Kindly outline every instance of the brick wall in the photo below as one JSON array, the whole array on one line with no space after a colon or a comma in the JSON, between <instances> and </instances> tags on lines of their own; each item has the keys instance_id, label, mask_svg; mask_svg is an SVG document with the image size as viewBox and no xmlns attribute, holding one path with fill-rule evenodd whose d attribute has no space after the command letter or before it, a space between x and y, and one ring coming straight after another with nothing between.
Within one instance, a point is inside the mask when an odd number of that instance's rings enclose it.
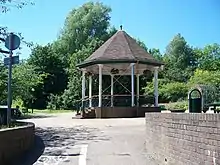
<instances>
[{"instance_id":1,"label":"brick wall","mask_svg":"<svg viewBox=\"0 0 220 165\"><path fill-rule=\"evenodd\" d=\"M165 164L170 165L220 165L220 114L207 114L173 113L146 113L146 149L148 154L153 158L161 165Z\"/></svg>"},{"instance_id":2,"label":"brick wall","mask_svg":"<svg viewBox=\"0 0 220 165\"><path fill-rule=\"evenodd\" d=\"M22 154L26 151L33 145L34 139L34 124L30 123L25 123L25 126L18 127L16 128L4 129L0 130L0 165L8 164L10 160L11 160Z\"/></svg>"}]
</instances>

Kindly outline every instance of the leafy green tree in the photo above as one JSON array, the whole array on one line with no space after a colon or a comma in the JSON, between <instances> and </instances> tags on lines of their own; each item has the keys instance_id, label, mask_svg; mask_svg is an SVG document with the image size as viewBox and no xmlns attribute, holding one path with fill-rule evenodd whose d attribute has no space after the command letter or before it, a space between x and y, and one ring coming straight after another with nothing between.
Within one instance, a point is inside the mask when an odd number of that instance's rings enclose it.
<instances>
[{"instance_id":1,"label":"leafy green tree","mask_svg":"<svg viewBox=\"0 0 220 165\"><path fill-rule=\"evenodd\" d=\"M166 102L175 102L179 100L180 99L186 99L188 91L188 87L187 84L178 82L169 82L165 79L159 79L158 82L159 97L159 101L163 103ZM154 97L154 83L152 82L148 82L146 87L144 88L145 90L145 95L148 97Z\"/></svg>"},{"instance_id":2,"label":"leafy green tree","mask_svg":"<svg viewBox=\"0 0 220 165\"><path fill-rule=\"evenodd\" d=\"M139 39L135 39L138 45L139 45L143 48L144 48L145 51L148 52L148 49L144 42Z\"/></svg>"},{"instance_id":3,"label":"leafy green tree","mask_svg":"<svg viewBox=\"0 0 220 165\"><path fill-rule=\"evenodd\" d=\"M194 74L190 79L188 83L190 86L199 85L210 85L219 86L220 82L220 71L212 71L197 69Z\"/></svg>"},{"instance_id":4,"label":"leafy green tree","mask_svg":"<svg viewBox=\"0 0 220 165\"><path fill-rule=\"evenodd\" d=\"M163 55L161 53L159 49L153 48L151 50L150 48L148 52L157 60L161 61L162 63L163 59Z\"/></svg>"},{"instance_id":5,"label":"leafy green tree","mask_svg":"<svg viewBox=\"0 0 220 165\"><path fill-rule=\"evenodd\" d=\"M12 9L10 8L16 8L20 9L29 4L32 4L33 6L34 3L28 0L18 0L20 1L13 0L15 1L11 0L0 0L0 12L5 13L9 11L10 10Z\"/></svg>"},{"instance_id":6,"label":"leafy green tree","mask_svg":"<svg viewBox=\"0 0 220 165\"><path fill-rule=\"evenodd\" d=\"M164 57L164 61L166 65L165 70L165 77L170 80L175 81L183 82L187 82L187 81L193 73L194 68L195 70L196 64L196 60L195 55L192 48L188 45L184 38L179 34L177 34L169 44L167 47L166 52Z\"/></svg>"},{"instance_id":7,"label":"leafy green tree","mask_svg":"<svg viewBox=\"0 0 220 165\"><path fill-rule=\"evenodd\" d=\"M68 61L70 56L71 56L75 53L80 50L84 47L89 47L92 42L92 44L93 48L91 49L95 50L103 43L108 39L110 34L111 35L115 32L115 28L110 28L110 17L109 13L111 12L111 9L101 3L97 2L96 3L92 2L88 2L81 6L81 7L74 9L70 12L66 18L65 22L58 39L54 44L55 49L59 50L57 51L62 51L64 57L62 58L67 61ZM98 44L94 44L95 41Z\"/></svg>"},{"instance_id":8,"label":"leafy green tree","mask_svg":"<svg viewBox=\"0 0 220 165\"><path fill-rule=\"evenodd\" d=\"M67 17L64 26L58 39L54 44L56 51L61 51L66 56L61 58L67 65L68 63L67 69L69 77L68 87L65 91L62 97L64 98L63 101L65 107L72 107L75 101L81 98L81 72L76 68L76 64L77 64L83 61L89 56L97 49L117 31L114 27L110 27L110 15L111 9L107 6L106 6L99 2L95 3L89 2L80 7L71 11Z\"/></svg>"},{"instance_id":9,"label":"leafy green tree","mask_svg":"<svg viewBox=\"0 0 220 165\"><path fill-rule=\"evenodd\" d=\"M0 0L0 13L5 13L9 11L13 8L17 8L20 9L29 4L34 5L34 3L28 0L21 0L17 1L11 0ZM4 53L9 52L3 48L1 48L4 44L1 45L1 43L5 43L4 42L4 40L7 36L9 32L8 33L8 28L5 26L0 26L0 48L0 53ZM20 38L21 39L21 43L26 45L26 46L30 47L34 44L33 43L25 41L24 38L21 33L17 33L17 34ZM20 48L21 50L21 47Z\"/></svg>"},{"instance_id":10,"label":"leafy green tree","mask_svg":"<svg viewBox=\"0 0 220 165\"><path fill-rule=\"evenodd\" d=\"M0 104L2 105L6 105L7 103L7 80L8 76L7 73L7 69L2 63L0 66Z\"/></svg>"},{"instance_id":11,"label":"leafy green tree","mask_svg":"<svg viewBox=\"0 0 220 165\"><path fill-rule=\"evenodd\" d=\"M34 91L37 87L38 85L43 83L43 80L46 76L47 75L43 73L39 74L36 72L34 66L28 64L23 62L23 63L14 66L12 76L12 93L13 99L23 100L24 106L28 107L28 104L29 106L32 99L36 99L34 96Z\"/></svg>"},{"instance_id":12,"label":"leafy green tree","mask_svg":"<svg viewBox=\"0 0 220 165\"><path fill-rule=\"evenodd\" d=\"M220 101L220 86L219 88L220 80L220 71L212 71L197 69L194 74L190 79L188 83L188 86L192 88L196 87L200 87L202 90L203 95L205 104L211 103L215 101Z\"/></svg>"},{"instance_id":13,"label":"leafy green tree","mask_svg":"<svg viewBox=\"0 0 220 165\"><path fill-rule=\"evenodd\" d=\"M36 88L35 97L37 98L36 102L36 106L39 108L46 108L47 101L50 94L61 94L67 86L67 80L68 82L66 71L64 66L65 66L57 53L53 51L53 47L49 44L45 46L37 46L33 49L29 59L28 60L28 64L34 66L34 69L37 74L47 74L47 77L44 77L43 82L43 84L38 84L40 85Z\"/></svg>"},{"instance_id":14,"label":"leafy green tree","mask_svg":"<svg viewBox=\"0 0 220 165\"><path fill-rule=\"evenodd\" d=\"M196 49L194 50L196 55L198 59L198 66L199 68L204 70L215 71L220 70L220 45L216 43L214 44L208 45L206 46L202 49Z\"/></svg>"}]
</instances>

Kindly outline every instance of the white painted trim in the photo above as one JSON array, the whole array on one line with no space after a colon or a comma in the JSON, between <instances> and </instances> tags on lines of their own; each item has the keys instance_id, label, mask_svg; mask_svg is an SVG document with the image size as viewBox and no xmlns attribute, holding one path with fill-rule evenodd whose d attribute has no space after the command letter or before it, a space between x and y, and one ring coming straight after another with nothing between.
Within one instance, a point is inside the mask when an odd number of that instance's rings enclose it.
<instances>
[{"instance_id":1,"label":"white painted trim","mask_svg":"<svg viewBox=\"0 0 220 165\"><path fill-rule=\"evenodd\" d=\"M80 153L79 160L78 164L81 165L86 165L87 151L88 145L82 145L81 148Z\"/></svg>"},{"instance_id":2,"label":"white painted trim","mask_svg":"<svg viewBox=\"0 0 220 165\"><path fill-rule=\"evenodd\" d=\"M139 102L140 88L140 75L138 74L136 75L137 81L137 106L139 106Z\"/></svg>"},{"instance_id":3,"label":"white painted trim","mask_svg":"<svg viewBox=\"0 0 220 165\"><path fill-rule=\"evenodd\" d=\"M99 103L98 107L102 107L102 71L103 65L102 64L98 64L99 68Z\"/></svg>"},{"instance_id":4,"label":"white painted trim","mask_svg":"<svg viewBox=\"0 0 220 165\"><path fill-rule=\"evenodd\" d=\"M113 98L114 92L114 75L111 75L111 107L115 106L114 105L114 96Z\"/></svg>"},{"instance_id":5,"label":"white painted trim","mask_svg":"<svg viewBox=\"0 0 220 165\"><path fill-rule=\"evenodd\" d=\"M134 66L135 66L133 62L131 65L131 106L134 107L135 106L134 101Z\"/></svg>"},{"instance_id":6,"label":"white painted trim","mask_svg":"<svg viewBox=\"0 0 220 165\"><path fill-rule=\"evenodd\" d=\"M158 71L159 67L155 67L154 74L154 92L155 102L155 106L158 107L158 94L159 96L158 91Z\"/></svg>"},{"instance_id":7,"label":"white painted trim","mask_svg":"<svg viewBox=\"0 0 220 165\"><path fill-rule=\"evenodd\" d=\"M89 106L91 109L92 105L92 77L90 74L89 79Z\"/></svg>"},{"instance_id":8,"label":"white painted trim","mask_svg":"<svg viewBox=\"0 0 220 165\"><path fill-rule=\"evenodd\" d=\"M86 81L85 79L85 75L86 71L84 70L82 70L82 102L84 100L85 96L85 87L86 89L85 84L86 86L85 82L86 84L85 80Z\"/></svg>"}]
</instances>

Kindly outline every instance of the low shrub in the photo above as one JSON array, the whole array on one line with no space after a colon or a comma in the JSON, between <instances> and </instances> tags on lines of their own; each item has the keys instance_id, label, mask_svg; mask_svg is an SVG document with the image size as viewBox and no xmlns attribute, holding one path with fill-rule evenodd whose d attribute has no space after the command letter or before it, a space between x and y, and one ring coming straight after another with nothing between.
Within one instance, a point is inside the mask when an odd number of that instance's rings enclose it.
<instances>
[{"instance_id":1,"label":"low shrub","mask_svg":"<svg viewBox=\"0 0 220 165\"><path fill-rule=\"evenodd\" d=\"M180 101L176 102L171 102L168 104L166 104L166 109L171 110L187 110L188 108L188 102L186 101Z\"/></svg>"}]
</instances>

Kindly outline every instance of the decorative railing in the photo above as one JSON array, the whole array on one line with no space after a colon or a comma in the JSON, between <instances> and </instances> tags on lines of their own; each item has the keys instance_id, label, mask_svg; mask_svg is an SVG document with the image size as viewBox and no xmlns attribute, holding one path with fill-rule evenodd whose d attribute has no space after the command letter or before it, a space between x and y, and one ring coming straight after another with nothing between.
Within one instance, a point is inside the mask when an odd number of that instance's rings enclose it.
<instances>
[{"instance_id":1,"label":"decorative railing","mask_svg":"<svg viewBox=\"0 0 220 165\"><path fill-rule=\"evenodd\" d=\"M113 106L120 107L130 107L132 102L131 95L113 95ZM152 97L147 97L143 95L140 95L139 98L139 105L138 104L137 100L137 96L135 96L134 101L135 106L145 106L150 104L151 105L152 105L154 101ZM90 105L90 99L87 95L84 99L84 101L82 101L82 99L78 101L74 107L79 110L85 109L89 107ZM109 107L111 106L111 102L112 96L110 95L102 95L102 107ZM93 95L91 99L92 99L92 107L98 107L99 101L99 96L97 95Z\"/></svg>"}]
</instances>

